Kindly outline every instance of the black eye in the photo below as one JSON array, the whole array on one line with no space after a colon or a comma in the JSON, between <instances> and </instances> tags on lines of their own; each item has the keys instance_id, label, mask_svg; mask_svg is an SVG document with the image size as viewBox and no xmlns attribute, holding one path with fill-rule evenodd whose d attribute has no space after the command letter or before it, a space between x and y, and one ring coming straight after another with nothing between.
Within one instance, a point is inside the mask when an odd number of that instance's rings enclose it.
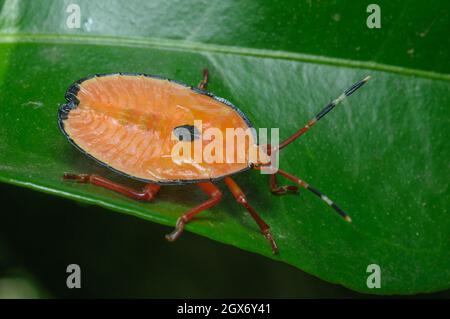
<instances>
[{"instance_id":1,"label":"black eye","mask_svg":"<svg viewBox=\"0 0 450 319\"><path fill-rule=\"evenodd\" d=\"M200 138L200 133L198 129L194 126L185 124L187 125L183 125L173 128L173 133L175 136L179 141L192 141L196 139Z\"/></svg>"}]
</instances>

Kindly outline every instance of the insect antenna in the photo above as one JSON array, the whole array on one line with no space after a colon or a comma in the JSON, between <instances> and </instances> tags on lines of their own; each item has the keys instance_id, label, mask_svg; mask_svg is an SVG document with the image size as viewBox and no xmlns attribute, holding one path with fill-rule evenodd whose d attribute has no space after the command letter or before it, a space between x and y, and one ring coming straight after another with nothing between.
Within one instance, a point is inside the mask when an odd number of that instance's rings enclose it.
<instances>
[{"instance_id":1,"label":"insect antenna","mask_svg":"<svg viewBox=\"0 0 450 319\"><path fill-rule=\"evenodd\" d=\"M302 180L282 170L278 169L277 173L283 176L299 185L304 188L310 191L317 196L323 201L329 205L332 208L343 218L348 222L352 222L352 221L349 215L344 211L335 203L325 195L321 192L309 184Z\"/></svg>"},{"instance_id":2,"label":"insect antenna","mask_svg":"<svg viewBox=\"0 0 450 319\"><path fill-rule=\"evenodd\" d=\"M305 133L322 118L327 114L333 109L347 97L351 95L357 90L365 84L370 78L368 75L367 77L357 82L345 91L338 97L326 105L315 117L308 121L306 125L299 130L280 144L276 150L282 149L291 143Z\"/></svg>"}]
</instances>

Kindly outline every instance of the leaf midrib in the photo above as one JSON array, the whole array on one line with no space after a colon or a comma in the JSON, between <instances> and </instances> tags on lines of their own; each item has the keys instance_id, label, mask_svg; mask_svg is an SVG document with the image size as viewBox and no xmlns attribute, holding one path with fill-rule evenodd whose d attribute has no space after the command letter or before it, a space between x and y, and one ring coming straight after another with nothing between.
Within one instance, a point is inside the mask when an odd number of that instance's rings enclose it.
<instances>
[{"instance_id":1,"label":"leaf midrib","mask_svg":"<svg viewBox=\"0 0 450 319\"><path fill-rule=\"evenodd\" d=\"M91 45L118 46L145 48L167 49L176 51L217 53L276 59L305 62L355 68L360 68L417 77L446 81L450 81L450 74L440 73L432 71L403 67L367 61L360 61L322 56L286 51L271 50L223 45L172 39L157 38L129 37L118 37L94 35L72 35L46 34L37 34L18 33L10 34L0 33L0 44L5 43L58 43L63 44L74 43Z\"/></svg>"}]
</instances>

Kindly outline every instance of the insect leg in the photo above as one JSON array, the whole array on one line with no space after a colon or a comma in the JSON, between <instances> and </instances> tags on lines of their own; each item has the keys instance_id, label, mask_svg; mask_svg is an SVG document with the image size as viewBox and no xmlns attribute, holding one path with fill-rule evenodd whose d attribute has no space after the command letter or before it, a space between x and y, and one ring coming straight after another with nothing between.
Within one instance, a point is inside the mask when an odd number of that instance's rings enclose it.
<instances>
[{"instance_id":1,"label":"insect leg","mask_svg":"<svg viewBox=\"0 0 450 319\"><path fill-rule=\"evenodd\" d=\"M243 205L247 210L259 226L262 233L269 242L271 246L273 253L276 254L278 253L278 249L275 241L270 231L269 227L254 209L248 202L243 192L233 179L229 177L225 177L224 181L237 201L239 203Z\"/></svg>"},{"instance_id":2,"label":"insect leg","mask_svg":"<svg viewBox=\"0 0 450 319\"><path fill-rule=\"evenodd\" d=\"M203 78L201 82L199 83L198 88L204 90L206 90L208 85L209 77L209 73L207 68L203 69Z\"/></svg>"},{"instance_id":3,"label":"insect leg","mask_svg":"<svg viewBox=\"0 0 450 319\"><path fill-rule=\"evenodd\" d=\"M198 183L198 185L204 192L210 196L210 199L194 208L190 210L186 213L181 216L177 221L175 230L171 234L166 235L166 239L171 242L175 240L180 236L184 229L185 224L189 222L193 217L199 213L212 207L219 203L222 197L222 193L213 183L209 182Z\"/></svg>"},{"instance_id":4,"label":"insect leg","mask_svg":"<svg viewBox=\"0 0 450 319\"><path fill-rule=\"evenodd\" d=\"M62 177L67 180L72 180L81 183L88 183L108 189L119 193L131 198L139 200L148 201L153 200L160 188L160 186L155 184L147 184L142 191L135 190L129 187L118 184L100 176L91 174L75 174L65 173Z\"/></svg>"},{"instance_id":5,"label":"insect leg","mask_svg":"<svg viewBox=\"0 0 450 319\"><path fill-rule=\"evenodd\" d=\"M282 170L278 169L277 173L296 183L302 187L310 191L320 198L326 203L330 206L342 217L348 222L352 221L348 214L346 213L330 199L325 195L315 188L309 184L302 180Z\"/></svg>"},{"instance_id":6,"label":"insect leg","mask_svg":"<svg viewBox=\"0 0 450 319\"><path fill-rule=\"evenodd\" d=\"M270 187L270 191L274 194L279 195L289 194L293 194L298 193L298 187L294 185L289 185L279 186L277 182L276 175L277 174L271 174L270 177L269 183Z\"/></svg>"}]
</instances>

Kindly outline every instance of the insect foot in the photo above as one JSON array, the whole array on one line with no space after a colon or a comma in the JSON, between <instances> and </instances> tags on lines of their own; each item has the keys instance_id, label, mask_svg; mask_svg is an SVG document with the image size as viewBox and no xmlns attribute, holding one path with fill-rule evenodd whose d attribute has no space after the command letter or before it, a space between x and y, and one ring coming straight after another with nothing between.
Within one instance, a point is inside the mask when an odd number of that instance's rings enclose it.
<instances>
[{"instance_id":1,"label":"insect foot","mask_svg":"<svg viewBox=\"0 0 450 319\"><path fill-rule=\"evenodd\" d=\"M267 229L263 231L263 233L264 237L268 240L271 245L273 254L278 254L279 252L277 245L269 229Z\"/></svg>"},{"instance_id":2,"label":"insect foot","mask_svg":"<svg viewBox=\"0 0 450 319\"><path fill-rule=\"evenodd\" d=\"M177 220L177 221L175 229L172 233L168 234L165 236L168 241L171 242L175 241L182 233L184 229L184 227L186 223L186 218L183 216Z\"/></svg>"},{"instance_id":3,"label":"insect foot","mask_svg":"<svg viewBox=\"0 0 450 319\"><path fill-rule=\"evenodd\" d=\"M271 190L272 193L276 195L295 194L299 194L299 189L297 186L291 185L284 185L286 186L281 186L277 188Z\"/></svg>"},{"instance_id":4,"label":"insect foot","mask_svg":"<svg viewBox=\"0 0 450 319\"><path fill-rule=\"evenodd\" d=\"M90 181L90 175L86 174L80 174L64 173L63 178L63 179L68 180L72 180L81 183L89 183Z\"/></svg>"}]
</instances>

